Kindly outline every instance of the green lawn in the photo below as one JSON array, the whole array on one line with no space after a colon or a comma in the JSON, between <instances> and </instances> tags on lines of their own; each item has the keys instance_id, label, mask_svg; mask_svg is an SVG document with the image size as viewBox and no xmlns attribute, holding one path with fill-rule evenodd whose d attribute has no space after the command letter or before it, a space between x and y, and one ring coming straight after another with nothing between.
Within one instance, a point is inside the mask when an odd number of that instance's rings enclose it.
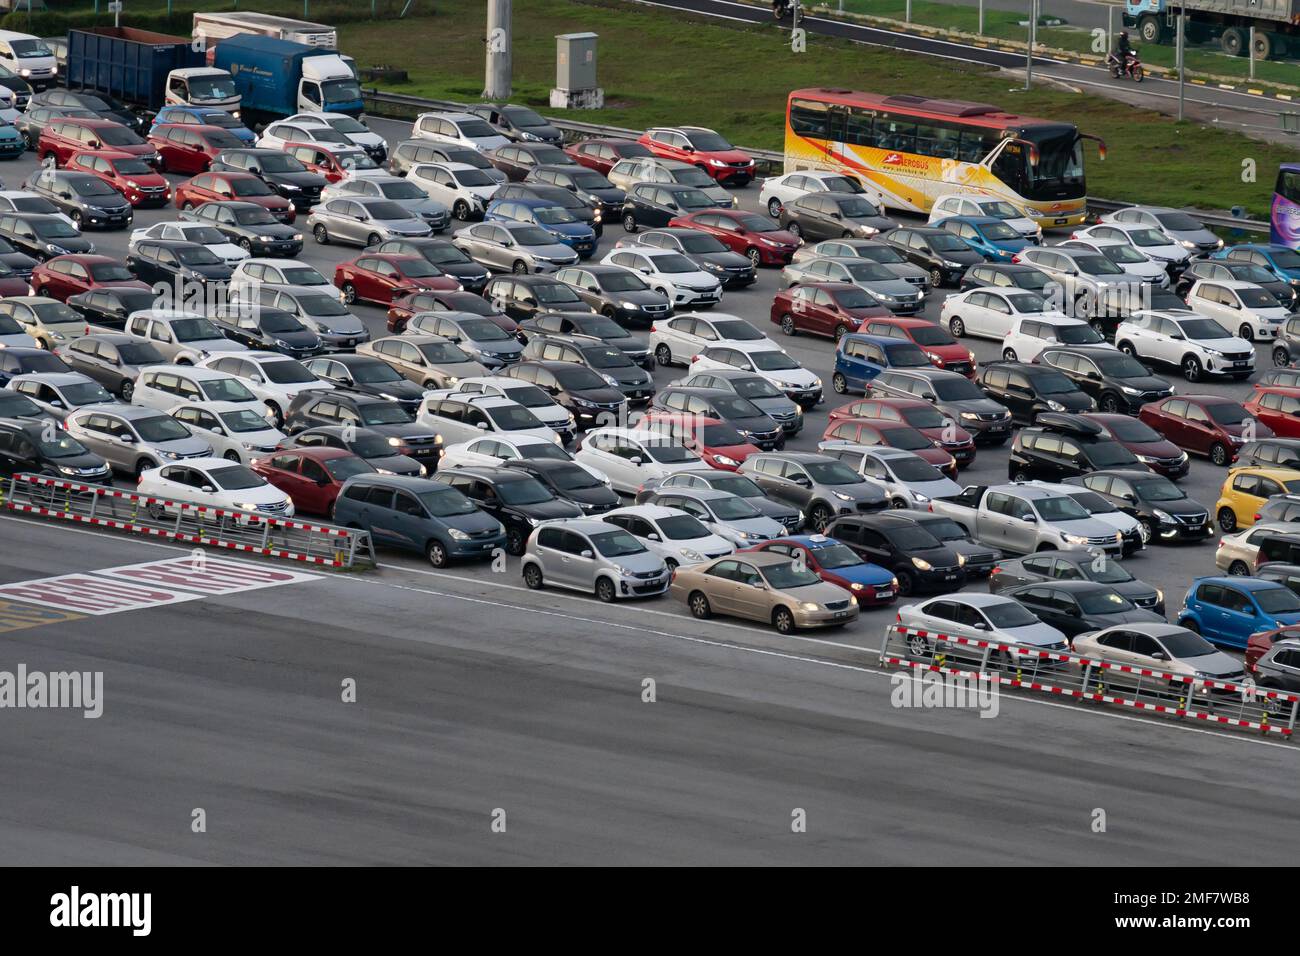
<instances>
[{"instance_id":1,"label":"green lawn","mask_svg":"<svg viewBox=\"0 0 1300 956\"><path fill-rule=\"evenodd\" d=\"M779 149L782 145L783 107L788 90L805 86L835 85L886 93L911 93L987 101L1040 117L1068 119L1108 140L1109 161L1090 160L1090 192L1099 197L1212 209L1241 205L1256 217L1267 215L1273 171L1279 162L1295 160L1294 152L1221 130L1183 123L1101 98L1042 89L1024 93L990 70L812 36L807 53L791 53L786 35L768 26L727 25L610 0L528 0L514 5L514 99L546 110L555 70L555 34L589 29L600 34L599 76L606 93L606 109L571 114L579 120L636 128L685 120L721 130L735 142L755 148ZM436 98L476 100L482 90L485 6L481 0L438 0L436 17L404 21L358 22L341 26L342 44L363 66L390 65L409 70L411 82L391 89ZM1260 182L1241 182L1242 160L1255 159Z\"/></svg>"}]
</instances>

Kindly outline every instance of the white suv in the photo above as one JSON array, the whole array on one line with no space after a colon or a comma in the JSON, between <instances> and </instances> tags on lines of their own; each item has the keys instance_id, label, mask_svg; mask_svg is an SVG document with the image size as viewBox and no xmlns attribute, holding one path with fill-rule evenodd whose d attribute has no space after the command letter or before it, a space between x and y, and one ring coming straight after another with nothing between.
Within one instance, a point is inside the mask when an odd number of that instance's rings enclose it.
<instances>
[{"instance_id":1,"label":"white suv","mask_svg":"<svg viewBox=\"0 0 1300 956\"><path fill-rule=\"evenodd\" d=\"M1250 341L1257 339L1271 340L1277 337L1290 313L1269 291L1253 283L1237 280L1198 280L1189 290L1186 300L1190 308L1197 312L1215 319L1230 329L1235 329L1240 338Z\"/></svg>"},{"instance_id":2,"label":"white suv","mask_svg":"<svg viewBox=\"0 0 1300 956\"><path fill-rule=\"evenodd\" d=\"M419 115L413 125L412 133L414 138L467 147L480 151L495 149L509 144L510 140L502 135L481 117L470 113L432 112Z\"/></svg>"},{"instance_id":3,"label":"white suv","mask_svg":"<svg viewBox=\"0 0 1300 956\"><path fill-rule=\"evenodd\" d=\"M1115 336L1116 346L1131 356L1179 367L1188 381L1199 381L1203 374L1230 376L1238 380L1246 379L1254 370L1255 350L1249 341L1235 337L1216 320L1193 313L1139 311L1118 325Z\"/></svg>"},{"instance_id":4,"label":"white suv","mask_svg":"<svg viewBox=\"0 0 1300 956\"><path fill-rule=\"evenodd\" d=\"M262 351L251 351L237 355L215 356L203 361L199 367L218 370L241 381L264 404L270 419L278 426L283 425L285 413L298 393L309 390L332 390L335 385L319 378L299 361L281 353Z\"/></svg>"},{"instance_id":5,"label":"white suv","mask_svg":"<svg viewBox=\"0 0 1300 956\"><path fill-rule=\"evenodd\" d=\"M661 480L679 471L698 470L705 466L698 454L661 433L642 429L601 428L590 431L574 455L575 460L606 475L615 490L626 495L635 495L646 483Z\"/></svg>"},{"instance_id":6,"label":"white suv","mask_svg":"<svg viewBox=\"0 0 1300 956\"><path fill-rule=\"evenodd\" d=\"M1088 322L1060 315L1043 314L1021 316L1015 320L1011 330L1004 339L1003 360L1031 363L1043 349L1050 346L1071 346L1086 345L1112 348Z\"/></svg>"},{"instance_id":7,"label":"white suv","mask_svg":"<svg viewBox=\"0 0 1300 956\"><path fill-rule=\"evenodd\" d=\"M413 167L407 174L407 178L423 189L431 198L449 208L456 219L463 221L482 217L488 205L501 185L483 170L464 163L423 163Z\"/></svg>"},{"instance_id":8,"label":"white suv","mask_svg":"<svg viewBox=\"0 0 1300 956\"><path fill-rule=\"evenodd\" d=\"M706 317L691 313L653 322L649 339L649 347L660 366L689 365L695 356L708 347L772 341L746 320L731 314L717 314Z\"/></svg>"},{"instance_id":9,"label":"white suv","mask_svg":"<svg viewBox=\"0 0 1300 956\"><path fill-rule=\"evenodd\" d=\"M752 372L765 379L792 399L806 403L815 403L823 388L821 380L772 341L759 341L710 346L697 355L691 365L692 372L739 369Z\"/></svg>"},{"instance_id":10,"label":"white suv","mask_svg":"<svg viewBox=\"0 0 1300 956\"><path fill-rule=\"evenodd\" d=\"M639 246L614 249L601 260L605 264L619 265L641 274L648 285L668 298L675 308L707 307L719 303L722 297L722 283L715 276L702 270L693 260L674 250Z\"/></svg>"}]
</instances>

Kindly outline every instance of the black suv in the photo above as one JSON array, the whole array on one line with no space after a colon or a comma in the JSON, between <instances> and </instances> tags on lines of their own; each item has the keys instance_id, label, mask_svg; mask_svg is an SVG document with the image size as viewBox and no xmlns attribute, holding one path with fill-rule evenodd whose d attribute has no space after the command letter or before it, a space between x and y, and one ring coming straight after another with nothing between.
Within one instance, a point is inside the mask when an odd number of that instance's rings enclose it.
<instances>
[{"instance_id":1,"label":"black suv","mask_svg":"<svg viewBox=\"0 0 1300 956\"><path fill-rule=\"evenodd\" d=\"M111 471L104 459L92 452L65 431L51 428L44 422L7 420L0 422L0 474L9 475L26 472L56 477L75 482L111 484Z\"/></svg>"},{"instance_id":2,"label":"black suv","mask_svg":"<svg viewBox=\"0 0 1300 956\"><path fill-rule=\"evenodd\" d=\"M95 252L94 243L83 237L77 228L71 225L59 214L2 213L0 217L0 239L8 242L16 250L42 262L52 257L67 254L86 254Z\"/></svg>"},{"instance_id":3,"label":"black suv","mask_svg":"<svg viewBox=\"0 0 1300 956\"><path fill-rule=\"evenodd\" d=\"M1098 346L1047 347L1035 358L1035 363L1055 368L1072 380L1084 392L1093 398L1102 413L1136 415L1143 405L1163 399L1173 394L1173 389L1166 380L1154 374L1136 359L1114 349Z\"/></svg>"},{"instance_id":4,"label":"black suv","mask_svg":"<svg viewBox=\"0 0 1300 956\"><path fill-rule=\"evenodd\" d=\"M234 171L247 172L257 176L283 198L290 200L301 211L319 204L321 192L327 184L326 178L309 170L296 158L280 150L264 148L234 148L221 151L210 163L211 171Z\"/></svg>"},{"instance_id":5,"label":"black suv","mask_svg":"<svg viewBox=\"0 0 1300 956\"><path fill-rule=\"evenodd\" d=\"M717 208L717 204L698 188L691 186L649 183L634 183L626 196L621 215L621 220L626 231L632 233L641 228L666 227L673 218L704 210Z\"/></svg>"},{"instance_id":6,"label":"black suv","mask_svg":"<svg viewBox=\"0 0 1300 956\"><path fill-rule=\"evenodd\" d=\"M550 312L540 314L519 325L520 336L526 343L529 337L535 335L558 337L578 335L598 338L606 344L619 348L636 364L648 371L653 371L656 362L645 341L633 336L617 322L603 315L575 312Z\"/></svg>"},{"instance_id":7,"label":"black suv","mask_svg":"<svg viewBox=\"0 0 1300 956\"><path fill-rule=\"evenodd\" d=\"M985 364L978 373L977 381L984 393L1008 409L1017 424L1032 424L1042 413L1057 412L1073 413L1093 411L1096 407L1094 401L1066 376L1052 367L1003 361Z\"/></svg>"},{"instance_id":8,"label":"black suv","mask_svg":"<svg viewBox=\"0 0 1300 956\"><path fill-rule=\"evenodd\" d=\"M435 478L462 492L484 511L499 521L506 529L506 551L517 557L524 553L529 536L538 524L547 520L582 517L583 509L573 502L556 497L547 486L525 471L500 467L468 467L451 469L440 473Z\"/></svg>"},{"instance_id":9,"label":"black suv","mask_svg":"<svg viewBox=\"0 0 1300 956\"><path fill-rule=\"evenodd\" d=\"M306 360L304 364L316 376L331 383L337 388L394 401L413 412L417 409L423 398L424 390L420 385L407 379L386 362L373 356L344 353L335 353Z\"/></svg>"},{"instance_id":10,"label":"black suv","mask_svg":"<svg viewBox=\"0 0 1300 956\"><path fill-rule=\"evenodd\" d=\"M652 407L663 411L710 417L730 424L749 442L766 451L784 449L786 437L783 427L755 404L733 392L718 388L702 388L678 386L667 386L653 397Z\"/></svg>"},{"instance_id":11,"label":"black suv","mask_svg":"<svg viewBox=\"0 0 1300 956\"><path fill-rule=\"evenodd\" d=\"M550 276L530 275L497 276L489 281L483 292L483 297L516 322L521 322L545 312L568 312L591 313L591 307L580 298L572 287Z\"/></svg>"},{"instance_id":12,"label":"black suv","mask_svg":"<svg viewBox=\"0 0 1300 956\"><path fill-rule=\"evenodd\" d=\"M974 540L965 529L950 517L922 511L909 510L900 513L900 517L908 518L927 530L941 542L965 559L964 568L968 579L988 578L1001 555L999 550L981 544Z\"/></svg>"},{"instance_id":13,"label":"black suv","mask_svg":"<svg viewBox=\"0 0 1300 956\"><path fill-rule=\"evenodd\" d=\"M531 475L543 484L557 497L571 502L579 506L584 514L591 515L600 514L620 506L621 498L612 488L595 477L579 464L568 460L526 458L506 461L504 467L523 471Z\"/></svg>"},{"instance_id":14,"label":"black suv","mask_svg":"<svg viewBox=\"0 0 1300 956\"><path fill-rule=\"evenodd\" d=\"M929 531L904 516L877 514L864 516L845 516L837 518L826 528L824 534L845 544L861 557L892 572L897 577L900 596L957 591L966 584L966 574L957 552L942 542Z\"/></svg>"},{"instance_id":15,"label":"black suv","mask_svg":"<svg viewBox=\"0 0 1300 956\"><path fill-rule=\"evenodd\" d=\"M649 327L655 320L666 318L671 314L671 304L664 294L654 290L636 273L618 265L584 264L560 268L555 274L555 278L570 285L589 307L612 320Z\"/></svg>"},{"instance_id":16,"label":"black suv","mask_svg":"<svg viewBox=\"0 0 1300 956\"><path fill-rule=\"evenodd\" d=\"M424 476L432 469L406 454L401 453L391 442L391 436L370 428L334 426L317 426L297 433L282 442L284 448L301 447L305 448L326 447L348 450L366 461L378 471L400 476Z\"/></svg>"},{"instance_id":17,"label":"black suv","mask_svg":"<svg viewBox=\"0 0 1300 956\"><path fill-rule=\"evenodd\" d=\"M616 425L626 422L627 402L621 390L611 385L590 369L573 363L554 361L523 361L501 370L500 374L536 385L573 415L579 430Z\"/></svg>"},{"instance_id":18,"label":"black suv","mask_svg":"<svg viewBox=\"0 0 1300 956\"><path fill-rule=\"evenodd\" d=\"M572 165L544 165L533 168L524 182L560 187L570 191L599 213L602 221L615 221L621 213L626 197L625 192L614 185L599 171L584 166Z\"/></svg>"},{"instance_id":19,"label":"black suv","mask_svg":"<svg viewBox=\"0 0 1300 956\"><path fill-rule=\"evenodd\" d=\"M193 282L205 286L209 283L225 284L230 278L234 270L206 246L195 242L166 239L146 239L138 241L126 260L127 267L141 280L151 285L161 283L169 287L183 288L183 283Z\"/></svg>"},{"instance_id":20,"label":"black suv","mask_svg":"<svg viewBox=\"0 0 1300 956\"><path fill-rule=\"evenodd\" d=\"M969 245L966 241L942 228L905 226L897 228L883 234L880 238L894 247L910 262L927 270L932 287L937 288L944 285L957 286L968 268L986 262L984 256Z\"/></svg>"},{"instance_id":21,"label":"black suv","mask_svg":"<svg viewBox=\"0 0 1300 956\"><path fill-rule=\"evenodd\" d=\"M1165 611L1163 592L1131 575L1121 562L1109 559L1099 562L1094 553L1084 550L1042 552L998 562L989 580L989 593L999 593L1028 583L1059 581L1090 581L1103 584L1117 592L1139 607L1148 609L1163 615Z\"/></svg>"},{"instance_id":22,"label":"black suv","mask_svg":"<svg viewBox=\"0 0 1300 956\"><path fill-rule=\"evenodd\" d=\"M441 453L442 440L440 435L417 423L414 413L396 402L378 397L335 390L326 392L307 390L295 396L285 416L284 431L291 434L321 425L355 426L371 429L387 438L395 452L413 458L431 472L436 469Z\"/></svg>"},{"instance_id":23,"label":"black suv","mask_svg":"<svg viewBox=\"0 0 1300 956\"><path fill-rule=\"evenodd\" d=\"M640 407L649 404L654 393L654 384L649 372L639 366L622 350L595 337L579 335L557 336L533 335L529 340L523 354L525 358L546 361L569 362L587 367L623 393L630 405Z\"/></svg>"},{"instance_id":24,"label":"black suv","mask_svg":"<svg viewBox=\"0 0 1300 956\"><path fill-rule=\"evenodd\" d=\"M1038 427L1025 428L1018 432L1012 444L1008 464L1008 478L1014 481L1044 480L1053 482L1107 468L1132 469L1142 467L1137 458L1123 445L1107 436L1099 423L1072 414L1046 413L1038 417Z\"/></svg>"},{"instance_id":25,"label":"black suv","mask_svg":"<svg viewBox=\"0 0 1300 956\"><path fill-rule=\"evenodd\" d=\"M303 247L303 234L292 226L279 221L264 207L254 203L239 201L211 201L180 213L181 219L203 223L214 227L230 241L256 256L272 256L295 257L301 254Z\"/></svg>"},{"instance_id":26,"label":"black suv","mask_svg":"<svg viewBox=\"0 0 1300 956\"><path fill-rule=\"evenodd\" d=\"M1204 540L1214 533L1209 510L1203 505L1190 498L1168 478L1143 470L1129 470L1115 469L1066 479L1064 483L1080 485L1101 495L1138 520L1144 543Z\"/></svg>"},{"instance_id":27,"label":"black suv","mask_svg":"<svg viewBox=\"0 0 1300 956\"><path fill-rule=\"evenodd\" d=\"M102 287L71 296L66 301L67 305L86 319L87 324L115 330L124 330L127 318L131 313L154 308L157 297L152 290L122 287Z\"/></svg>"},{"instance_id":28,"label":"black suv","mask_svg":"<svg viewBox=\"0 0 1300 956\"><path fill-rule=\"evenodd\" d=\"M480 293L490 278L489 271L447 240L433 237L411 237L387 240L367 249L369 253L410 255L421 256L442 273L455 278L467 292Z\"/></svg>"}]
</instances>

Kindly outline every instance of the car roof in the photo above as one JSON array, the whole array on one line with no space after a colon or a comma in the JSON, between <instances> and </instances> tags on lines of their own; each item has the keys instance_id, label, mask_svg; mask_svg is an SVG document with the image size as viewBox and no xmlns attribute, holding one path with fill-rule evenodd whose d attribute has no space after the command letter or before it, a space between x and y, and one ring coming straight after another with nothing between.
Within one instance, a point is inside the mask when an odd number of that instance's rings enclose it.
<instances>
[{"instance_id":1,"label":"car roof","mask_svg":"<svg viewBox=\"0 0 1300 956\"><path fill-rule=\"evenodd\" d=\"M750 456L755 459L760 457L807 464L812 463L822 463L839 461L831 456L815 452L778 451L764 452Z\"/></svg>"},{"instance_id":2,"label":"car roof","mask_svg":"<svg viewBox=\"0 0 1300 956\"><path fill-rule=\"evenodd\" d=\"M1265 580L1257 578L1237 575L1227 576L1216 575L1196 578L1192 581L1193 586L1211 583L1232 586L1251 592L1267 590L1286 589L1285 585L1279 582Z\"/></svg>"},{"instance_id":3,"label":"car roof","mask_svg":"<svg viewBox=\"0 0 1300 956\"><path fill-rule=\"evenodd\" d=\"M377 473L367 473L348 478L348 483L364 483L383 486L396 489L404 489L416 492L436 490L443 490L449 487L445 482L437 482L429 478L406 475L385 475ZM299 449L285 449L289 451L296 451Z\"/></svg>"},{"instance_id":4,"label":"car roof","mask_svg":"<svg viewBox=\"0 0 1300 956\"><path fill-rule=\"evenodd\" d=\"M466 475L492 482L524 480L530 476L509 470L502 466L457 466L453 468L440 470L436 474L443 475Z\"/></svg>"},{"instance_id":5,"label":"car roof","mask_svg":"<svg viewBox=\"0 0 1300 956\"><path fill-rule=\"evenodd\" d=\"M1015 599L999 594L972 592L958 592L960 593L943 594L927 599L927 604L936 600L955 600L973 607L986 607L1016 603Z\"/></svg>"},{"instance_id":6,"label":"car roof","mask_svg":"<svg viewBox=\"0 0 1300 956\"><path fill-rule=\"evenodd\" d=\"M650 503L644 503L617 508L605 513L602 517L625 514L641 516L654 520L679 516L686 513L678 509Z\"/></svg>"}]
</instances>

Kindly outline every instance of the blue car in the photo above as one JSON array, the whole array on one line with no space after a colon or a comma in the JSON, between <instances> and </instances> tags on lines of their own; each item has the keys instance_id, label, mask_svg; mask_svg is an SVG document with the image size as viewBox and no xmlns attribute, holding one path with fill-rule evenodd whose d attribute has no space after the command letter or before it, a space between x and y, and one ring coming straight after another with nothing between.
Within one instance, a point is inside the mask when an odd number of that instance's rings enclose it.
<instances>
[{"instance_id":1,"label":"blue car","mask_svg":"<svg viewBox=\"0 0 1300 956\"><path fill-rule=\"evenodd\" d=\"M26 150L26 142L22 135L16 127L4 120L0 120L0 158L9 159L14 159L24 154Z\"/></svg>"},{"instance_id":2,"label":"blue car","mask_svg":"<svg viewBox=\"0 0 1300 956\"><path fill-rule=\"evenodd\" d=\"M924 351L912 341L851 332L840 338L835 354L835 371L832 378L832 387L837 394L845 394L851 391L864 392L874 378L886 368L932 368L933 364Z\"/></svg>"},{"instance_id":3,"label":"blue car","mask_svg":"<svg viewBox=\"0 0 1300 956\"><path fill-rule=\"evenodd\" d=\"M898 582L893 572L873 563L864 561L851 549L837 539L820 534L790 536L772 540L752 550L772 552L791 555L826 582L837 585L853 594L860 606L884 606L894 603L898 594Z\"/></svg>"},{"instance_id":4,"label":"blue car","mask_svg":"<svg viewBox=\"0 0 1300 956\"><path fill-rule=\"evenodd\" d=\"M566 209L544 199L506 199L492 201L485 212L484 221L505 221L524 222L538 225L558 241L572 248L583 259L591 258L596 246L596 235L592 228L575 217Z\"/></svg>"},{"instance_id":5,"label":"blue car","mask_svg":"<svg viewBox=\"0 0 1300 956\"><path fill-rule=\"evenodd\" d=\"M154 120L153 127L163 124L205 125L218 127L226 130L246 144L253 145L257 136L228 111L218 108L178 105L168 105L159 110Z\"/></svg>"},{"instance_id":6,"label":"blue car","mask_svg":"<svg viewBox=\"0 0 1300 956\"><path fill-rule=\"evenodd\" d=\"M958 235L977 251L993 262L1010 262L1015 254L1032 245L1036 244L1002 219L995 217L956 216L936 221L933 225Z\"/></svg>"},{"instance_id":7,"label":"blue car","mask_svg":"<svg viewBox=\"0 0 1300 956\"><path fill-rule=\"evenodd\" d=\"M1300 290L1300 251L1282 245L1265 243L1253 243L1230 246L1212 253L1209 258L1242 261L1257 265L1273 274L1277 279L1290 285L1293 290Z\"/></svg>"},{"instance_id":8,"label":"blue car","mask_svg":"<svg viewBox=\"0 0 1300 956\"><path fill-rule=\"evenodd\" d=\"M1300 622L1300 597L1282 583L1250 577L1226 576L1195 579L1186 595L1183 608L1178 612L1177 623L1200 634L1214 644L1234 648L1246 648L1250 634Z\"/></svg>"}]
</instances>

